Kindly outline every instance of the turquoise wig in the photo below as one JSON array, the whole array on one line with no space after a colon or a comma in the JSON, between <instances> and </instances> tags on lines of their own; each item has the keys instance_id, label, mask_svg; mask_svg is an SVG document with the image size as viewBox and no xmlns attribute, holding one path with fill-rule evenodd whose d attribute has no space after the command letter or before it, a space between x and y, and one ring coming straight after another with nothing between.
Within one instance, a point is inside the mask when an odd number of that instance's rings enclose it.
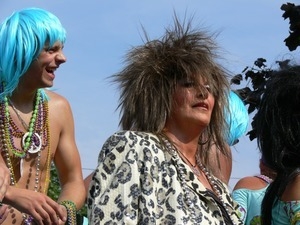
<instances>
[{"instance_id":1,"label":"turquoise wig","mask_svg":"<svg viewBox=\"0 0 300 225\"><path fill-rule=\"evenodd\" d=\"M239 138L246 133L248 126L249 121L249 117L247 109L244 103L240 97L234 92L230 90L228 102L229 100L229 111L230 112L226 111L226 121L228 125L229 130L227 133L227 139L226 137L227 143L231 146L235 144L236 144Z\"/></svg>"},{"instance_id":2,"label":"turquoise wig","mask_svg":"<svg viewBox=\"0 0 300 225\"><path fill-rule=\"evenodd\" d=\"M0 26L0 78L2 89L0 93L0 101L6 96L10 96L17 86L20 78L29 68L31 64L39 55L46 45L49 49L58 41L64 44L66 39L66 32L58 18L51 13L45 10L37 8L28 8L15 12L3 21Z\"/></svg>"}]
</instances>

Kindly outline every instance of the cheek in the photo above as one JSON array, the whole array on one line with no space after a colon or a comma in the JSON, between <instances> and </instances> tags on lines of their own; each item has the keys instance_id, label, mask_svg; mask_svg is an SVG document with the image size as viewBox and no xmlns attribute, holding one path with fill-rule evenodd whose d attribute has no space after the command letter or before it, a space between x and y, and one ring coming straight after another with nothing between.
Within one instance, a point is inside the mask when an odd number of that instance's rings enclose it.
<instances>
[{"instance_id":1,"label":"cheek","mask_svg":"<svg viewBox=\"0 0 300 225\"><path fill-rule=\"evenodd\" d=\"M176 90L173 96L173 105L178 106L183 105L185 103L186 99L186 94L182 89L178 88L177 91Z\"/></svg>"},{"instance_id":2,"label":"cheek","mask_svg":"<svg viewBox=\"0 0 300 225\"><path fill-rule=\"evenodd\" d=\"M38 59L35 59L31 64L29 68L28 67L28 72L31 73L36 73L40 71L40 63Z\"/></svg>"},{"instance_id":3,"label":"cheek","mask_svg":"<svg viewBox=\"0 0 300 225\"><path fill-rule=\"evenodd\" d=\"M215 103L215 99L213 95L211 94L209 94L208 99L209 104L212 110L214 107Z\"/></svg>"},{"instance_id":4,"label":"cheek","mask_svg":"<svg viewBox=\"0 0 300 225\"><path fill-rule=\"evenodd\" d=\"M184 96L182 95L176 95L173 100L173 105L180 106L184 104L185 102L186 101Z\"/></svg>"}]
</instances>

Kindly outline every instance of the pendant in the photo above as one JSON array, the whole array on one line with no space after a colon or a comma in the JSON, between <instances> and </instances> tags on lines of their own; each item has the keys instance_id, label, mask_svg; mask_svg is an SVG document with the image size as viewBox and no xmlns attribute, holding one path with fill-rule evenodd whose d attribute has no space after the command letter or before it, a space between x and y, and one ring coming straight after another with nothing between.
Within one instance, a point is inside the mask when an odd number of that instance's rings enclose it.
<instances>
[{"instance_id":1,"label":"pendant","mask_svg":"<svg viewBox=\"0 0 300 225\"><path fill-rule=\"evenodd\" d=\"M202 174L201 173L197 167L198 166L190 166L190 167L195 175L198 177Z\"/></svg>"},{"instance_id":2,"label":"pendant","mask_svg":"<svg viewBox=\"0 0 300 225\"><path fill-rule=\"evenodd\" d=\"M33 133L32 138L32 144L30 148L28 150L29 153L33 154L39 152L41 150L42 144L41 138L39 134L37 133ZM29 132L27 132L23 135L22 140L22 145L25 146L25 141L28 136L29 136Z\"/></svg>"}]
</instances>

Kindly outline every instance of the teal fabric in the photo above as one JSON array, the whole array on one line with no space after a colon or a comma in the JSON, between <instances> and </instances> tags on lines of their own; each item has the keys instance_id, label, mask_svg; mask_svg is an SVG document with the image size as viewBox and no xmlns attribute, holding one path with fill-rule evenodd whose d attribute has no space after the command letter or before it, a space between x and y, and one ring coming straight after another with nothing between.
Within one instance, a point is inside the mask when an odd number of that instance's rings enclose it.
<instances>
[{"instance_id":1,"label":"teal fabric","mask_svg":"<svg viewBox=\"0 0 300 225\"><path fill-rule=\"evenodd\" d=\"M261 224L261 204L267 188L268 186L260 190L238 189L233 191L232 194L233 199L240 205L238 214L243 221L245 225ZM300 200L296 201L285 202L278 200L272 210L273 220L272 225L300 225Z\"/></svg>"},{"instance_id":2,"label":"teal fabric","mask_svg":"<svg viewBox=\"0 0 300 225\"><path fill-rule=\"evenodd\" d=\"M88 221L87 217L84 217L83 220L83 225L88 225L89 224Z\"/></svg>"},{"instance_id":3,"label":"teal fabric","mask_svg":"<svg viewBox=\"0 0 300 225\"><path fill-rule=\"evenodd\" d=\"M233 191L232 194L233 199L240 205L238 214L243 221L245 225L256 224L260 224L261 210L261 204L267 188L268 186L265 187L265 188L257 190L242 189L238 189Z\"/></svg>"},{"instance_id":4,"label":"teal fabric","mask_svg":"<svg viewBox=\"0 0 300 225\"><path fill-rule=\"evenodd\" d=\"M296 201L292 201L288 202L278 201L277 202L273 208L272 211L273 221L272 225L300 225L300 200Z\"/></svg>"}]
</instances>

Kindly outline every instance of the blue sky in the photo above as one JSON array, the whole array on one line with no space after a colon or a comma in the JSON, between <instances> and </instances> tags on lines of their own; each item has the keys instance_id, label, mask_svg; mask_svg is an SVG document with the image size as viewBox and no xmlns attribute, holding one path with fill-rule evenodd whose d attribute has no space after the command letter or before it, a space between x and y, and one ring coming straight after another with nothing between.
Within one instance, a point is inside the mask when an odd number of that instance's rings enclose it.
<instances>
[{"instance_id":1,"label":"blue sky","mask_svg":"<svg viewBox=\"0 0 300 225\"><path fill-rule=\"evenodd\" d=\"M68 61L56 73L56 78L54 87L57 92L63 95L69 100L73 110L76 132L76 141L81 155L84 177L96 167L98 155L102 145L109 135L118 130L119 113L116 109L118 102L118 89L106 78L121 70L125 52L133 46L141 44L143 35L141 25L145 28L150 38L158 38L163 34L164 28L172 24L172 19L175 11L179 18L194 16L195 25L201 24L210 30L220 32L217 41L223 50L224 66L230 70L233 75L239 73L247 66L252 66L255 59L262 56L268 61L268 65L273 66L276 60L283 60L296 52L289 52L283 41L288 35L289 21L283 19L280 6L288 1L270 0L205 0L87 0L83 1L65 0L53 0L49 1L35 0L0 0L0 21L10 15L13 11L26 7L40 7L50 11L59 17L67 32L67 41L64 48ZM250 142L248 136L241 138L239 143L232 149L233 155L233 168L230 186L234 185L238 178L258 173L258 166L259 152L255 141ZM297 5L300 1L289 1Z\"/></svg>"}]
</instances>

